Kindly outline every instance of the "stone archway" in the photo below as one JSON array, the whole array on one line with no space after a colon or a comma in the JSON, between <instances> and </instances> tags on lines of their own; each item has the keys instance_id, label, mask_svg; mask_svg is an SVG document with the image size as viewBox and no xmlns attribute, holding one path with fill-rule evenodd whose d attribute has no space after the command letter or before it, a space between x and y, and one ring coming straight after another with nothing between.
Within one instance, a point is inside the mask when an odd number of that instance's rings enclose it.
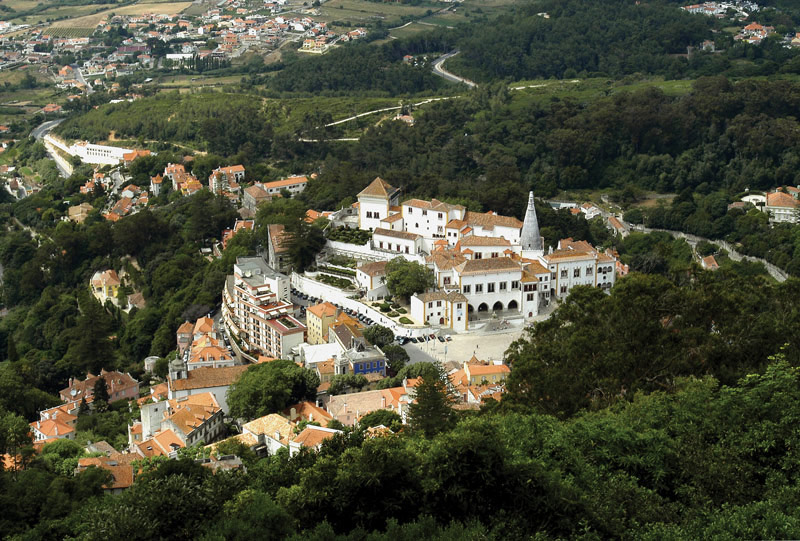
<instances>
[{"instance_id":1,"label":"stone archway","mask_svg":"<svg viewBox=\"0 0 800 541\"><path fill-rule=\"evenodd\" d=\"M492 309L494 310L492 311L498 312L503 310L503 303L499 301L498 301L496 302L495 302Z\"/></svg>"},{"instance_id":2,"label":"stone archway","mask_svg":"<svg viewBox=\"0 0 800 541\"><path fill-rule=\"evenodd\" d=\"M518 304L516 300L513 300L508 303L507 308L509 310L518 310Z\"/></svg>"},{"instance_id":3,"label":"stone archway","mask_svg":"<svg viewBox=\"0 0 800 541\"><path fill-rule=\"evenodd\" d=\"M488 310L488 305L485 303L481 303L478 307L478 312L487 312Z\"/></svg>"}]
</instances>

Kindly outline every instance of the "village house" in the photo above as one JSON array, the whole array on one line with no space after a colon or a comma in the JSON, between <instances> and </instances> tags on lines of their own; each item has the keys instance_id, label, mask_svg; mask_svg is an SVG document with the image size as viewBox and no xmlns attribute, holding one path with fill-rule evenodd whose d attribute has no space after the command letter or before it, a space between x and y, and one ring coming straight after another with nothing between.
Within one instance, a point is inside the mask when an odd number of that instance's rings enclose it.
<instances>
[{"instance_id":1,"label":"village house","mask_svg":"<svg viewBox=\"0 0 800 541\"><path fill-rule=\"evenodd\" d=\"M115 371L108 372L103 369L98 376L89 373L83 381L71 378L69 381L69 386L59 392L60 399L65 402L79 402L84 398L88 403L93 397L95 384L99 378L104 378L109 395L109 402L113 402L126 399L128 400L137 399L139 395L139 383L128 374Z\"/></svg>"},{"instance_id":2,"label":"village house","mask_svg":"<svg viewBox=\"0 0 800 541\"><path fill-rule=\"evenodd\" d=\"M785 187L782 189L777 189L766 194L765 201L764 211L768 213L770 222L775 223L798 223L798 216L800 216L800 201L798 201L798 194L800 194L800 190L794 187Z\"/></svg>"},{"instance_id":3,"label":"village house","mask_svg":"<svg viewBox=\"0 0 800 541\"><path fill-rule=\"evenodd\" d=\"M177 359L170 363L168 382L169 388L168 396L169 400L187 397L208 392L212 393L223 412L228 415L227 394L228 389L248 367L244 365L240 365L218 368L202 367L190 371L183 360Z\"/></svg>"},{"instance_id":4,"label":"village house","mask_svg":"<svg viewBox=\"0 0 800 541\"><path fill-rule=\"evenodd\" d=\"M338 434L343 434L341 430L312 425L307 425L289 444L289 450L290 456L294 456L300 452L302 448L312 449L318 452L324 442Z\"/></svg>"},{"instance_id":5,"label":"village house","mask_svg":"<svg viewBox=\"0 0 800 541\"><path fill-rule=\"evenodd\" d=\"M279 272L290 272L291 268L291 260L289 252L290 242L291 236L286 232L284 224L272 224L267 226L268 240L268 262L271 267Z\"/></svg>"},{"instance_id":6,"label":"village house","mask_svg":"<svg viewBox=\"0 0 800 541\"><path fill-rule=\"evenodd\" d=\"M308 179L306 176L293 176L281 180L264 183L261 187L272 197L279 195L284 190L286 190L293 196L303 191L307 185Z\"/></svg>"},{"instance_id":7,"label":"village house","mask_svg":"<svg viewBox=\"0 0 800 541\"><path fill-rule=\"evenodd\" d=\"M334 322L339 311L337 307L327 301L307 308L306 314L307 332L307 342L312 345L324 344L328 342L328 329Z\"/></svg>"}]
</instances>

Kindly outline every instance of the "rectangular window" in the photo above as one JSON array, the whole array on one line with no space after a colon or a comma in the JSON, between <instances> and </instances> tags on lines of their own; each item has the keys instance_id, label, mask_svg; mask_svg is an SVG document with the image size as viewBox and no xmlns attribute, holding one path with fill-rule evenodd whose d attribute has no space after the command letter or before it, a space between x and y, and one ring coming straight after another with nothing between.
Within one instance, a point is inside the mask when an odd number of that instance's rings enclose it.
<instances>
[{"instance_id":1,"label":"rectangular window","mask_svg":"<svg viewBox=\"0 0 800 541\"><path fill-rule=\"evenodd\" d=\"M444 277L443 280L443 284L445 285L449 285L451 282L451 278L449 277Z\"/></svg>"},{"instance_id":2,"label":"rectangular window","mask_svg":"<svg viewBox=\"0 0 800 541\"><path fill-rule=\"evenodd\" d=\"M501 291L505 291L507 288L507 282L499 282L499 290Z\"/></svg>"},{"instance_id":3,"label":"rectangular window","mask_svg":"<svg viewBox=\"0 0 800 541\"><path fill-rule=\"evenodd\" d=\"M567 278L568 276L567 271L568 270L564 269L562 270L561 271L561 278Z\"/></svg>"},{"instance_id":4,"label":"rectangular window","mask_svg":"<svg viewBox=\"0 0 800 541\"><path fill-rule=\"evenodd\" d=\"M461 303L457 303L456 307L457 309L461 309L462 307Z\"/></svg>"},{"instance_id":5,"label":"rectangular window","mask_svg":"<svg viewBox=\"0 0 800 541\"><path fill-rule=\"evenodd\" d=\"M379 241L379 246L382 250L383 246L383 242L381 241Z\"/></svg>"},{"instance_id":6,"label":"rectangular window","mask_svg":"<svg viewBox=\"0 0 800 541\"><path fill-rule=\"evenodd\" d=\"M372 212L370 211L366 211L366 218L372 218Z\"/></svg>"},{"instance_id":7,"label":"rectangular window","mask_svg":"<svg viewBox=\"0 0 800 541\"><path fill-rule=\"evenodd\" d=\"M413 213L413 209L412 207L408 207L408 213L409 215Z\"/></svg>"},{"instance_id":8,"label":"rectangular window","mask_svg":"<svg viewBox=\"0 0 800 541\"><path fill-rule=\"evenodd\" d=\"M462 289L463 294L467 294L471 292L471 286L469 285L464 285Z\"/></svg>"},{"instance_id":9,"label":"rectangular window","mask_svg":"<svg viewBox=\"0 0 800 541\"><path fill-rule=\"evenodd\" d=\"M593 272L593 267L589 266L587 267L586 268L586 276L592 276Z\"/></svg>"},{"instance_id":10,"label":"rectangular window","mask_svg":"<svg viewBox=\"0 0 800 541\"><path fill-rule=\"evenodd\" d=\"M405 248L405 253L408 254L409 252L409 248L407 245Z\"/></svg>"},{"instance_id":11,"label":"rectangular window","mask_svg":"<svg viewBox=\"0 0 800 541\"><path fill-rule=\"evenodd\" d=\"M481 284L476 284L475 288L475 292L478 293L482 293L483 291L483 285Z\"/></svg>"},{"instance_id":12,"label":"rectangular window","mask_svg":"<svg viewBox=\"0 0 800 541\"><path fill-rule=\"evenodd\" d=\"M438 226L437 228L437 232L440 233L444 232L443 231L443 227L442 226Z\"/></svg>"},{"instance_id":13,"label":"rectangular window","mask_svg":"<svg viewBox=\"0 0 800 541\"><path fill-rule=\"evenodd\" d=\"M567 286L563 285L562 285L559 292L563 294L567 292Z\"/></svg>"},{"instance_id":14,"label":"rectangular window","mask_svg":"<svg viewBox=\"0 0 800 541\"><path fill-rule=\"evenodd\" d=\"M479 252L478 252L474 254L474 259L479 260L477 259L482 259L482 254Z\"/></svg>"},{"instance_id":15,"label":"rectangular window","mask_svg":"<svg viewBox=\"0 0 800 541\"><path fill-rule=\"evenodd\" d=\"M433 303L431 302L429 302L428 305L429 308L432 308L433 307Z\"/></svg>"},{"instance_id":16,"label":"rectangular window","mask_svg":"<svg viewBox=\"0 0 800 541\"><path fill-rule=\"evenodd\" d=\"M491 256L492 258L496 258L500 256L499 255L498 252L492 252Z\"/></svg>"},{"instance_id":17,"label":"rectangular window","mask_svg":"<svg viewBox=\"0 0 800 541\"><path fill-rule=\"evenodd\" d=\"M495 290L495 283L488 283L487 286L487 292L489 293L493 293Z\"/></svg>"},{"instance_id":18,"label":"rectangular window","mask_svg":"<svg viewBox=\"0 0 800 541\"><path fill-rule=\"evenodd\" d=\"M427 215L427 210L422 210L422 215L425 216Z\"/></svg>"},{"instance_id":19,"label":"rectangular window","mask_svg":"<svg viewBox=\"0 0 800 541\"><path fill-rule=\"evenodd\" d=\"M436 304L437 307L441 307L442 303L441 301L437 301Z\"/></svg>"},{"instance_id":20,"label":"rectangular window","mask_svg":"<svg viewBox=\"0 0 800 541\"><path fill-rule=\"evenodd\" d=\"M535 294L533 293L528 293L527 296L527 301L533 301L534 299Z\"/></svg>"},{"instance_id":21,"label":"rectangular window","mask_svg":"<svg viewBox=\"0 0 800 541\"><path fill-rule=\"evenodd\" d=\"M520 282L518 281L512 281L511 284L511 289L514 290L519 289L520 287Z\"/></svg>"},{"instance_id":22,"label":"rectangular window","mask_svg":"<svg viewBox=\"0 0 800 541\"><path fill-rule=\"evenodd\" d=\"M574 278L579 278L580 276L580 270L579 268L575 268L574 271Z\"/></svg>"}]
</instances>

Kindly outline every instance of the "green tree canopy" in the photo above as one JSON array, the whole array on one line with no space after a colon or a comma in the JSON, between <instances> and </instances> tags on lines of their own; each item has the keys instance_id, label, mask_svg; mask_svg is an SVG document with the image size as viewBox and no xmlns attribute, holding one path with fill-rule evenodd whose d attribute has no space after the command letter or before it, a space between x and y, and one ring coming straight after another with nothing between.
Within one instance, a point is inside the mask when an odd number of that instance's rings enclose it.
<instances>
[{"instance_id":1,"label":"green tree canopy","mask_svg":"<svg viewBox=\"0 0 800 541\"><path fill-rule=\"evenodd\" d=\"M401 257L397 257L386 264L386 283L388 288L393 294L407 299L416 293L421 293L435 286L435 279L432 271L420 263L409 261Z\"/></svg>"},{"instance_id":2,"label":"green tree canopy","mask_svg":"<svg viewBox=\"0 0 800 541\"><path fill-rule=\"evenodd\" d=\"M318 376L312 371L297 366L294 362L286 360L278 360L267 363L256 364L248 368L231 387L228 394L228 401L231 417L243 419L251 419L278 412L299 401L315 398L319 380Z\"/></svg>"}]
</instances>

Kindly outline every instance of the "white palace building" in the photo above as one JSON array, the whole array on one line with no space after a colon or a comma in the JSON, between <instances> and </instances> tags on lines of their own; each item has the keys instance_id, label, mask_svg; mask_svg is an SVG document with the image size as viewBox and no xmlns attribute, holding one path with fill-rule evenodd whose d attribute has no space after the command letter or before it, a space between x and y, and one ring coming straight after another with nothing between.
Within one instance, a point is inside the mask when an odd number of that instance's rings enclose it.
<instances>
[{"instance_id":1,"label":"white palace building","mask_svg":"<svg viewBox=\"0 0 800 541\"><path fill-rule=\"evenodd\" d=\"M599 252L586 241L561 240L556 248L545 251L536 216L533 192L530 193L524 221L490 212L484 213L467 211L463 206L445 203L435 199L428 201L413 199L399 203L399 190L380 178L376 179L358 195L359 228L373 231L372 249L389 259L397 255L424 262L435 274L437 289L411 298L411 314L418 321L459 330L467 330L471 314L484 312L533 317L552 299L565 297L575 285L585 285L610 289L615 281L616 258Z\"/></svg>"}]
</instances>

